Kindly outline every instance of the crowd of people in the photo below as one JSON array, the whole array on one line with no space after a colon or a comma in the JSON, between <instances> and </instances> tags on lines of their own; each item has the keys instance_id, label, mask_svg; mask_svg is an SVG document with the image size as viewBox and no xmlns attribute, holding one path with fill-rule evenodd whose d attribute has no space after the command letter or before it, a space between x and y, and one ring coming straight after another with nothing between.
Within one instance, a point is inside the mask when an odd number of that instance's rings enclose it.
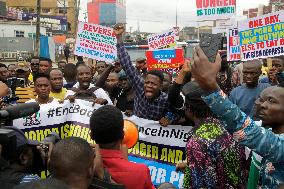
<instances>
[{"instance_id":1,"label":"crowd of people","mask_svg":"<svg viewBox=\"0 0 284 189\"><path fill-rule=\"evenodd\" d=\"M176 170L185 173L183 188L218 188L222 189L261 188L274 189L283 187L284 181L284 62L284 56L272 57L272 67L267 71L267 76L263 76L263 60L256 60L234 63L227 61L226 52L221 52L217 55L215 64L210 62L200 47L196 47L193 59L186 61L180 69L177 78L172 78L171 74L157 70L147 71L146 58L140 58L133 64L129 55L123 44L122 37L125 28L119 24L114 27L117 39L117 47L118 59L112 64L100 61L93 61L89 65L80 56L76 63L61 61L54 63L48 58L38 57L32 57L29 61L11 65L0 64L0 85L1 109L13 104L35 102L41 104L59 104L67 100L72 103L77 99L86 100L103 106L92 113L90 120L90 137L96 142L95 146L88 143L83 139L72 137L61 140L54 145L48 143L48 153L44 153L44 149L40 142L28 140L22 131L14 127L4 127L17 133L16 156L8 160L2 158L0 164L0 186L4 188L69 188L76 189L99 188L126 188L130 189L167 188L175 188L169 183L164 183L159 186L154 186L151 180L150 171L146 165L130 162L127 156L127 148L122 142L124 136L123 125L123 113L127 116L135 116L150 120L158 121L164 127L172 125L194 126L189 134L189 138L185 147L187 157L184 162L176 164ZM44 167L50 171L50 177L42 180L35 174Z\"/></svg>"}]
</instances>

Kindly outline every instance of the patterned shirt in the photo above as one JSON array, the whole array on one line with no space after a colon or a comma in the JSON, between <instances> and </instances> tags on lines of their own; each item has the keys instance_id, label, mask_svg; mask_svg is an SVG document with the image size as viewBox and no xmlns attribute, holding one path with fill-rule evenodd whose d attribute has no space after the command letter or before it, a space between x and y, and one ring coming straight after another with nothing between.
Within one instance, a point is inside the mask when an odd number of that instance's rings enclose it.
<instances>
[{"instance_id":1,"label":"patterned shirt","mask_svg":"<svg viewBox=\"0 0 284 189\"><path fill-rule=\"evenodd\" d=\"M137 70L132 64L130 57L127 52L125 48L122 44L117 44L118 58L119 56L120 62L129 79L130 83L133 88L135 92L134 105L134 109L133 113L137 116L143 118L153 120L159 120L169 111L168 96L168 95L162 92L160 94L157 98L153 99L147 99L145 95L144 88L144 82L142 77L137 71Z\"/></svg>"},{"instance_id":2,"label":"patterned shirt","mask_svg":"<svg viewBox=\"0 0 284 189\"><path fill-rule=\"evenodd\" d=\"M247 177L245 153L244 147L241 147L224 128L222 123L217 119L209 117L200 122L200 124L194 127L190 133L190 137L186 146L189 170L186 172L184 188L204 188L213 189L218 188L222 189L229 188L241 189L245 188L245 184Z\"/></svg>"},{"instance_id":3,"label":"patterned shirt","mask_svg":"<svg viewBox=\"0 0 284 189\"><path fill-rule=\"evenodd\" d=\"M220 120L226 122L225 128L231 133L233 134L235 140L244 145L248 147L263 157L262 164L261 172L262 182L262 188L269 189L275 189L279 184L284 183L284 134L278 135L275 134L271 131L259 126L248 116L240 110L238 106L229 101L225 94L221 91L216 92L209 95L210 96L203 97L204 100L215 114L219 116Z\"/></svg>"}]
</instances>

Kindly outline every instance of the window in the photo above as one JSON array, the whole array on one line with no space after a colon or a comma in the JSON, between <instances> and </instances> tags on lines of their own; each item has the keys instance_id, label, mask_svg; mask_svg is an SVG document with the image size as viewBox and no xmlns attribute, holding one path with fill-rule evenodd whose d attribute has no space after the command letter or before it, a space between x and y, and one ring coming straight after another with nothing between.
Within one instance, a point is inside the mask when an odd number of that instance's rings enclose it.
<instances>
[{"instance_id":1,"label":"window","mask_svg":"<svg viewBox=\"0 0 284 189\"><path fill-rule=\"evenodd\" d=\"M67 8L61 7L58 8L60 14L66 14L67 12Z\"/></svg>"},{"instance_id":2,"label":"window","mask_svg":"<svg viewBox=\"0 0 284 189\"><path fill-rule=\"evenodd\" d=\"M51 9L49 8L44 8L41 10L43 11L41 12L46 14L51 12Z\"/></svg>"},{"instance_id":3,"label":"window","mask_svg":"<svg viewBox=\"0 0 284 189\"><path fill-rule=\"evenodd\" d=\"M24 37L24 31L19 31L15 30L15 37Z\"/></svg>"}]
</instances>

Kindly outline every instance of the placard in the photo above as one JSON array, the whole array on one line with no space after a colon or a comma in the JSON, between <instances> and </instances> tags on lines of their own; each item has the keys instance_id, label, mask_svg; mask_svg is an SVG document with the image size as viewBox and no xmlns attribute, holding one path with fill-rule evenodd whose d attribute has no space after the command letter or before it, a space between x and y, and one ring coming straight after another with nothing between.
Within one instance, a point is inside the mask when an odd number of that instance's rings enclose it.
<instances>
[{"instance_id":1,"label":"placard","mask_svg":"<svg viewBox=\"0 0 284 189\"><path fill-rule=\"evenodd\" d=\"M117 57L117 46L116 48L117 40L115 34L112 28L105 27L100 25L93 24L81 22L79 22L74 53L75 55L82 56L90 58L97 60L109 62L113 62Z\"/></svg>"},{"instance_id":2,"label":"placard","mask_svg":"<svg viewBox=\"0 0 284 189\"><path fill-rule=\"evenodd\" d=\"M159 49L166 48L174 48L176 45L178 38L177 29L174 29L174 28L170 30L159 34L156 34L150 35L147 37L148 41L149 50Z\"/></svg>"},{"instance_id":3,"label":"placard","mask_svg":"<svg viewBox=\"0 0 284 189\"><path fill-rule=\"evenodd\" d=\"M229 61L233 61L240 60L240 48L239 43L238 28L231 28L227 30L227 60Z\"/></svg>"}]
</instances>

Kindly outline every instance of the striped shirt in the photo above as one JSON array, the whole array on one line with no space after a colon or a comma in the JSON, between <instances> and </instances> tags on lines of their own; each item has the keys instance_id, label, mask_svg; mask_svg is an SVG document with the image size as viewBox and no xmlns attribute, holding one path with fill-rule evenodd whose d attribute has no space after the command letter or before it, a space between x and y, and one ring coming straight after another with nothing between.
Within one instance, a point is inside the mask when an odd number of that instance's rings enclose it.
<instances>
[{"instance_id":1,"label":"striped shirt","mask_svg":"<svg viewBox=\"0 0 284 189\"><path fill-rule=\"evenodd\" d=\"M19 98L18 103L24 103L29 100L31 99L35 99L36 97L36 93L34 87L34 85L30 85L28 86L23 88L19 87L17 87L15 92L16 96L20 97Z\"/></svg>"}]
</instances>

